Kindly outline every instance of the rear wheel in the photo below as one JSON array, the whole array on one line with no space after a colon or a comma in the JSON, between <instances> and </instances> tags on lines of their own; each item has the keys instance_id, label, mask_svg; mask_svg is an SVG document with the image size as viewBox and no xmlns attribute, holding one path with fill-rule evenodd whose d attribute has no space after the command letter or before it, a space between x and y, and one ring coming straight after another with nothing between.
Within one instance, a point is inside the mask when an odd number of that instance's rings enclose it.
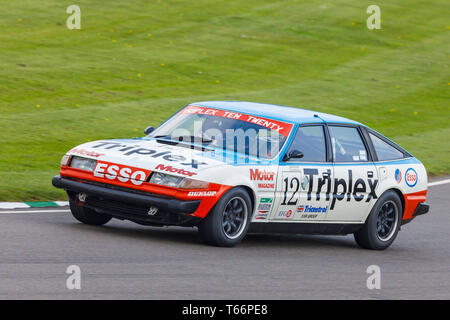
<instances>
[{"instance_id":1,"label":"rear wheel","mask_svg":"<svg viewBox=\"0 0 450 320\"><path fill-rule=\"evenodd\" d=\"M85 224L92 225L101 225L105 224L111 220L112 216L105 214L101 214L89 208L87 208L81 205L82 204L78 199L78 193L73 200L72 196L69 199L69 203L71 212L75 219Z\"/></svg>"},{"instance_id":2,"label":"rear wheel","mask_svg":"<svg viewBox=\"0 0 450 320\"><path fill-rule=\"evenodd\" d=\"M383 250L389 247L393 242L397 236L401 225L402 209L402 205L399 196L393 191L388 191L382 195L375 204L362 229L353 234L358 245L363 248L375 250Z\"/></svg>"},{"instance_id":3,"label":"rear wheel","mask_svg":"<svg viewBox=\"0 0 450 320\"><path fill-rule=\"evenodd\" d=\"M245 188L238 187L230 190L220 199L199 226L199 232L201 237L206 243L218 246L230 247L235 245L241 241L247 232L248 229L252 211L251 200Z\"/></svg>"}]
</instances>

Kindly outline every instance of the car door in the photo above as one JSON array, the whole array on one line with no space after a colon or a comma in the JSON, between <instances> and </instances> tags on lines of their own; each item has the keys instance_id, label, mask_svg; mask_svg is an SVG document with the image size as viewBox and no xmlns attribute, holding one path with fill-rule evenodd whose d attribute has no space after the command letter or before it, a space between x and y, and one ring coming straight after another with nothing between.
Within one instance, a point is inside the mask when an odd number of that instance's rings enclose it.
<instances>
[{"instance_id":1,"label":"car door","mask_svg":"<svg viewBox=\"0 0 450 320\"><path fill-rule=\"evenodd\" d=\"M284 156L280 161L278 179L276 188L275 205L276 210L272 211L271 220L280 222L285 221L289 222L302 221L318 221L325 220L328 211L331 198L331 192L333 185L333 166L329 159L330 149L326 138L327 132L324 125L320 124L300 125L299 126Z\"/></svg>"},{"instance_id":2,"label":"car door","mask_svg":"<svg viewBox=\"0 0 450 320\"><path fill-rule=\"evenodd\" d=\"M367 144L363 137L361 129L357 126L345 125L328 125L329 134L331 142L334 172L334 184L332 198L329 211L326 220L340 222L344 221L351 222L362 222L368 214L373 204L377 198L376 189L378 185L378 173L369 153Z\"/></svg>"}]
</instances>

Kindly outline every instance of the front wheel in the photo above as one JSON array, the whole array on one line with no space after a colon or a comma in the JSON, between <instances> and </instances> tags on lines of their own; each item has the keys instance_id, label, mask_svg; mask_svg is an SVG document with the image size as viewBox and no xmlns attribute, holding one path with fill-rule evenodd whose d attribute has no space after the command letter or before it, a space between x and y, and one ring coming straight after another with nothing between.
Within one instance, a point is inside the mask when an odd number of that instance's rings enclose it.
<instances>
[{"instance_id":1,"label":"front wheel","mask_svg":"<svg viewBox=\"0 0 450 320\"><path fill-rule=\"evenodd\" d=\"M379 250L383 250L389 247L393 242L397 236L400 228L402 215L402 205L399 196L393 191L388 191L382 195L375 204L362 229L361 229L354 234L355 240L359 246L366 249Z\"/></svg>"},{"instance_id":2,"label":"front wheel","mask_svg":"<svg viewBox=\"0 0 450 320\"><path fill-rule=\"evenodd\" d=\"M81 222L85 224L92 225L104 225L112 219L112 216L105 214L98 213L90 208L87 208L79 204L77 199L79 195L75 195L75 199L69 198L69 203L71 212L74 218Z\"/></svg>"},{"instance_id":3,"label":"front wheel","mask_svg":"<svg viewBox=\"0 0 450 320\"><path fill-rule=\"evenodd\" d=\"M250 197L245 189L241 187L237 187L230 190L223 196L221 198L210 212L207 217L203 220L199 226L199 232L200 236L206 243L218 246L231 247L235 245L241 241L247 232L251 218L252 208Z\"/></svg>"}]
</instances>

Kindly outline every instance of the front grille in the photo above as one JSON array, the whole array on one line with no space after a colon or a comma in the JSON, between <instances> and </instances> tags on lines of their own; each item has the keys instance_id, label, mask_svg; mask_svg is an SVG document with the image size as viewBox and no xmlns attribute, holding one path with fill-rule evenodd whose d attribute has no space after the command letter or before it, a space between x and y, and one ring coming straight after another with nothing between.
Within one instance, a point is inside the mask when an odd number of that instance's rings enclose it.
<instances>
[{"instance_id":1,"label":"front grille","mask_svg":"<svg viewBox=\"0 0 450 320\"><path fill-rule=\"evenodd\" d=\"M124 214L140 216L148 216L149 208L137 206L130 204L112 200L108 199L102 199L95 197L89 196L86 200L86 206L91 207L95 209L102 209L111 212Z\"/></svg>"},{"instance_id":2,"label":"front grille","mask_svg":"<svg viewBox=\"0 0 450 320\"><path fill-rule=\"evenodd\" d=\"M144 207L118 201L108 199L104 199L97 197L88 195L85 202L84 206L98 212L111 215L117 218L129 220L140 224L147 225L163 226L164 225L184 225L188 226L195 225L196 218L182 214L170 213L159 208L157 213L153 215L148 214L150 207Z\"/></svg>"}]
</instances>

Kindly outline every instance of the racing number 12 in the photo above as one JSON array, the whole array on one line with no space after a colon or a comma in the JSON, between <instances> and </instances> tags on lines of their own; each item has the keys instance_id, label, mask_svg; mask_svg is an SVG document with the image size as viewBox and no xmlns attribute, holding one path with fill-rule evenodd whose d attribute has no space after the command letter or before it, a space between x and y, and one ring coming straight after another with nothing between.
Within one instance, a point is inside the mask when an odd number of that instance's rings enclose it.
<instances>
[{"instance_id":1,"label":"racing number 12","mask_svg":"<svg viewBox=\"0 0 450 320\"><path fill-rule=\"evenodd\" d=\"M299 191L300 183L299 179L297 177L293 177L289 184L289 178L285 178L284 181L284 196L283 201L281 205L296 205L298 200L298 199L293 200L295 194ZM286 202L288 194L289 188L294 190L294 180L295 182L295 190L293 191L291 196L287 202Z\"/></svg>"}]
</instances>

